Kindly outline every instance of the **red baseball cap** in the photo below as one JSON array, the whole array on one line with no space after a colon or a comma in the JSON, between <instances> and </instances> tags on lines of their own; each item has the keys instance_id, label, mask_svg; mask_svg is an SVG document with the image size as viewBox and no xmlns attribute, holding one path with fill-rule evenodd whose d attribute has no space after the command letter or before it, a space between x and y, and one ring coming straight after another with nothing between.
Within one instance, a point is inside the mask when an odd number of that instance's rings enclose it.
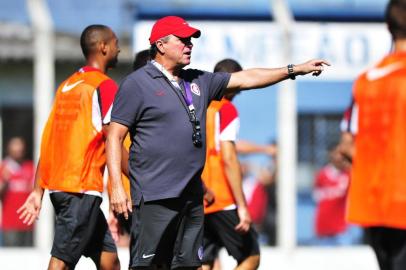
<instances>
[{"instance_id":1,"label":"red baseball cap","mask_svg":"<svg viewBox=\"0 0 406 270\"><path fill-rule=\"evenodd\" d=\"M150 44L154 43L161 38L172 34L178 37L183 38L192 37L196 38L200 37L201 33L198 29L191 27L183 18L175 16L166 16L156 21L152 28L150 37L149 38Z\"/></svg>"}]
</instances>

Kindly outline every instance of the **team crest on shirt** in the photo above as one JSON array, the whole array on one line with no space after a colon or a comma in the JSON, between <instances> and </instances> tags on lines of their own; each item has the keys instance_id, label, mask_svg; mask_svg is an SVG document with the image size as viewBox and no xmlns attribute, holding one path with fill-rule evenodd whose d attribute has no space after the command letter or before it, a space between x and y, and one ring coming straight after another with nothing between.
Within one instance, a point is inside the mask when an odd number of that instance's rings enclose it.
<instances>
[{"instance_id":1,"label":"team crest on shirt","mask_svg":"<svg viewBox=\"0 0 406 270\"><path fill-rule=\"evenodd\" d=\"M196 95L200 96L200 89L197 84L193 83L191 85L191 92L195 94Z\"/></svg>"}]
</instances>

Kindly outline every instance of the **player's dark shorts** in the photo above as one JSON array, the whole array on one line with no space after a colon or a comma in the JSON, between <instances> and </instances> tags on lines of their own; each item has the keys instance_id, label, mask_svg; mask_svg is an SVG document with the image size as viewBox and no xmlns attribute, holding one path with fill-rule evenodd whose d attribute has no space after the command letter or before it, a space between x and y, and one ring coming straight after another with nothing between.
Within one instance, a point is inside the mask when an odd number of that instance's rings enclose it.
<instances>
[{"instance_id":1,"label":"player's dark shorts","mask_svg":"<svg viewBox=\"0 0 406 270\"><path fill-rule=\"evenodd\" d=\"M406 230L402 229L385 227L368 227L366 231L367 240L373 249L377 257L380 269L384 270L388 269L395 270L402 270L406 269Z\"/></svg>"},{"instance_id":2,"label":"player's dark shorts","mask_svg":"<svg viewBox=\"0 0 406 270\"><path fill-rule=\"evenodd\" d=\"M51 255L67 263L71 267L77 264L82 254L83 255L97 261L102 251L111 252L117 252L116 246L112 237L106 220L100 208L102 198L97 196L75 193L55 192L50 194L51 201L54 207L56 216L55 233Z\"/></svg>"},{"instance_id":3,"label":"player's dark shorts","mask_svg":"<svg viewBox=\"0 0 406 270\"><path fill-rule=\"evenodd\" d=\"M115 218L117 218L119 228L120 228L124 231L122 232L129 235L131 230L131 226L132 220L131 216L132 214L133 213L129 212L129 218L127 219L125 219L124 215L119 215Z\"/></svg>"},{"instance_id":4,"label":"player's dark shorts","mask_svg":"<svg viewBox=\"0 0 406 270\"><path fill-rule=\"evenodd\" d=\"M132 217L130 268L143 267L154 265L170 265L171 269L182 267L200 267L203 254L203 225L204 213L202 204L203 200L202 196L183 196L175 198L144 202L143 199L133 212Z\"/></svg>"},{"instance_id":5,"label":"player's dark shorts","mask_svg":"<svg viewBox=\"0 0 406 270\"><path fill-rule=\"evenodd\" d=\"M204 252L203 263L208 264L215 260L221 247L225 247L229 255L233 256L239 264L248 257L254 255L259 255L260 253L259 246L257 238L258 238L256 231L251 227L249 231L245 234L238 233L234 228L239 222L237 210L227 210L205 215L204 230Z\"/></svg>"}]
</instances>

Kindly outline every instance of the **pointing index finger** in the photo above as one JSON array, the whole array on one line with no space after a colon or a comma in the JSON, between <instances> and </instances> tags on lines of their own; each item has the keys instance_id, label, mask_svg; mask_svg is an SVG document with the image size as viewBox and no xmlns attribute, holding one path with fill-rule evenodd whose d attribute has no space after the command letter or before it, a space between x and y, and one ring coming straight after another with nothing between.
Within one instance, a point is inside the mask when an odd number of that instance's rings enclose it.
<instances>
[{"instance_id":1,"label":"pointing index finger","mask_svg":"<svg viewBox=\"0 0 406 270\"><path fill-rule=\"evenodd\" d=\"M319 63L318 64L322 66L323 65L331 66L331 64L325 60L318 60Z\"/></svg>"}]
</instances>

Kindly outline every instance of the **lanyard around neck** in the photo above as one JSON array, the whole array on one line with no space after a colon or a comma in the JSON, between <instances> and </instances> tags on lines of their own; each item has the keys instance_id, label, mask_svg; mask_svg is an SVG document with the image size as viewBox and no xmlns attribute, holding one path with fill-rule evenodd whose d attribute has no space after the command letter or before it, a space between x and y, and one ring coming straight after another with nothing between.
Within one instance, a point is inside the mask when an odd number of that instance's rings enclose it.
<instances>
[{"instance_id":1,"label":"lanyard around neck","mask_svg":"<svg viewBox=\"0 0 406 270\"><path fill-rule=\"evenodd\" d=\"M183 80L183 85L185 89L185 94L187 95L183 95L184 98L186 103L188 106L189 110L194 110L193 100L192 96L191 87L189 82Z\"/></svg>"},{"instance_id":2,"label":"lanyard around neck","mask_svg":"<svg viewBox=\"0 0 406 270\"><path fill-rule=\"evenodd\" d=\"M163 75L167 78L172 85L181 92L183 98L188 107L189 111L191 112L195 110L193 103L193 101L190 83L183 80L182 81L183 85L185 89L185 94L187 95L184 95L182 90L179 84L169 72L159 63L155 61L151 61L151 62L157 69L161 71Z\"/></svg>"},{"instance_id":3,"label":"lanyard around neck","mask_svg":"<svg viewBox=\"0 0 406 270\"><path fill-rule=\"evenodd\" d=\"M175 93L182 105L185 109L189 117L189 121L191 122L193 130L192 140L195 147L200 148L202 147L202 139L200 122L197 117L195 109L193 104L193 100L190 82L183 80L182 79L182 83L185 89L185 95L183 92L179 84L173 77L169 72L164 69L164 67L155 61L151 62L162 72L166 80L170 85L170 87Z\"/></svg>"}]
</instances>

